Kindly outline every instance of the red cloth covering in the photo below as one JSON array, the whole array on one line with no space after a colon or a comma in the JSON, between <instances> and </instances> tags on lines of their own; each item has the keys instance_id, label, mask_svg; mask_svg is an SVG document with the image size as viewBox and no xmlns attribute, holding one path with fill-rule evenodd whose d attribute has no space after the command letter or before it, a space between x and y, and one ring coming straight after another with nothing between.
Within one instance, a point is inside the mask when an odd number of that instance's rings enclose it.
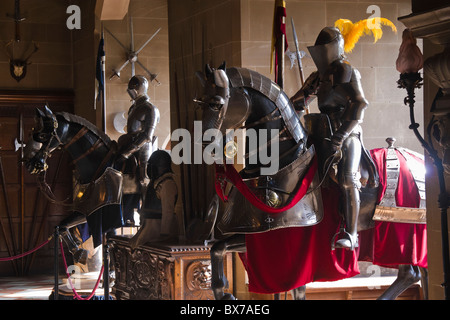
<instances>
[{"instance_id":1,"label":"red cloth covering","mask_svg":"<svg viewBox=\"0 0 450 320\"><path fill-rule=\"evenodd\" d=\"M396 267L400 264L411 264L427 268L426 225L416 224L377 222L375 228L360 233L359 246L358 250L350 251L341 249L331 250L331 244L332 238L339 230L341 219L338 210L340 191L338 186L327 188L322 188L322 194L324 209L324 216L322 221L316 225L307 227L287 228L262 233L246 235L247 252L240 256L249 276L249 291L259 293L275 293L287 291L314 281L334 281L359 275L358 261L371 261L375 264L390 267ZM397 206L419 207L419 195L409 170L402 170L399 179L397 197ZM380 177L380 185L379 202L384 194L386 186L386 172L385 168L386 148L372 150L371 154L377 166ZM400 168L407 168L405 159L399 153Z\"/></svg>"},{"instance_id":2,"label":"red cloth covering","mask_svg":"<svg viewBox=\"0 0 450 320\"><path fill-rule=\"evenodd\" d=\"M354 276L359 274L356 252L341 249L331 250L331 244L332 238L339 230L341 219L338 211L339 189L335 187L331 190L322 188L322 193L324 209L324 216L322 221L315 226L285 228L262 233L246 235L247 253L239 255L247 271L249 280L249 291L259 293L276 293L290 290L314 281L334 281Z\"/></svg>"},{"instance_id":3,"label":"red cloth covering","mask_svg":"<svg viewBox=\"0 0 450 320\"><path fill-rule=\"evenodd\" d=\"M400 264L410 264L416 266L427 268L427 229L425 224L394 223L390 222L376 222L374 229L367 230L360 233L360 238L359 261L370 261L374 264L389 267L396 267ZM401 169L398 184L396 195L397 205L401 207L419 207L420 198L412 176L407 168L406 161L402 155L397 151ZM387 149L383 148L370 150L380 176L380 188L378 202L382 199L386 189L386 170L385 166ZM418 161L423 164L423 160L412 156Z\"/></svg>"}]
</instances>

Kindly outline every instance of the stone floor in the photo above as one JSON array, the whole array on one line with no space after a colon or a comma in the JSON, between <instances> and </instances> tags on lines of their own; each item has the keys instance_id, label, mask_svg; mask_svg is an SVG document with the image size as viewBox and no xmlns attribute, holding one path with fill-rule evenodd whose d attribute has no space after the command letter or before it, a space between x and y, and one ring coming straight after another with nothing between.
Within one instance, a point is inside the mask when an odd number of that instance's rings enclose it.
<instances>
[{"instance_id":1,"label":"stone floor","mask_svg":"<svg viewBox=\"0 0 450 320\"><path fill-rule=\"evenodd\" d=\"M54 286L54 277L49 275L39 275L41 276L19 277L4 277L0 278L0 300L48 300Z\"/></svg>"},{"instance_id":2,"label":"stone floor","mask_svg":"<svg viewBox=\"0 0 450 320\"><path fill-rule=\"evenodd\" d=\"M0 300L48 300L54 288L54 275L38 275L40 276L18 277L0 277ZM98 272L90 272L92 273L87 273L80 277L72 276L72 283L78 294L84 297L89 295L95 287L96 282L99 276ZM73 293L70 285L69 285L65 276L60 276L59 283L59 291L61 296L72 297ZM100 284L95 294L99 296L104 295L104 291Z\"/></svg>"}]
</instances>

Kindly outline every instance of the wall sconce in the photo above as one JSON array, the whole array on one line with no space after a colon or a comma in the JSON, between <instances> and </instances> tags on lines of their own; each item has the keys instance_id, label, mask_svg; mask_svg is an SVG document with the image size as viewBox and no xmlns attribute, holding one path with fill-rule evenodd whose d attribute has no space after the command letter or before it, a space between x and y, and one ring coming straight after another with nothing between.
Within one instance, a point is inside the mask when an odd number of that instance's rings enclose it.
<instances>
[{"instance_id":1,"label":"wall sconce","mask_svg":"<svg viewBox=\"0 0 450 320\"><path fill-rule=\"evenodd\" d=\"M409 128L413 130L417 138L428 154L432 158L437 171L439 186L438 207L439 205L441 216L441 234L444 280L443 286L446 300L450 300L450 261L448 231L448 223L447 210L449 206L449 197L446 190L444 172L450 173L450 94L450 57L449 50L444 50L444 52L430 58L424 63L422 54L416 44L416 40L408 28L403 32L402 39L402 43L399 50L399 54L396 64L397 69L400 73L400 78L397 82L399 88L403 88L407 90L407 96L404 100L404 105L409 105L410 111L410 119L411 123ZM434 115L427 128L429 139L429 143L427 143L418 131L419 124L415 122L414 113L414 105L415 89L422 86L422 78L418 72L423 66L426 73L440 88L431 108L430 112ZM434 147L431 138L434 138L443 149L443 160L439 157L438 152ZM443 167L447 168L446 172Z\"/></svg>"}]
</instances>

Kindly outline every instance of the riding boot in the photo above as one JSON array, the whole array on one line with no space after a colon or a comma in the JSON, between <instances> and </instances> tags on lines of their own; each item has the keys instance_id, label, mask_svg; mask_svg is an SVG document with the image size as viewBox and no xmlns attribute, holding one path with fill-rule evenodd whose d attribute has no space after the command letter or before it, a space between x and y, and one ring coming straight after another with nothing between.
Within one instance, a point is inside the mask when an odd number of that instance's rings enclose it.
<instances>
[{"instance_id":1,"label":"riding boot","mask_svg":"<svg viewBox=\"0 0 450 320\"><path fill-rule=\"evenodd\" d=\"M360 196L359 189L356 183L352 182L352 187L348 187L344 186L343 190L344 210L345 228L340 233L341 238L336 241L335 248L344 248L348 249L353 250L358 246L358 240L357 227L358 219L360 208Z\"/></svg>"},{"instance_id":2,"label":"riding boot","mask_svg":"<svg viewBox=\"0 0 450 320\"><path fill-rule=\"evenodd\" d=\"M61 232L61 236L63 240L66 244L69 250L73 256L74 263L86 264L87 262L88 255L89 251L84 249L80 248L76 242L73 238L69 230L67 229Z\"/></svg>"}]
</instances>

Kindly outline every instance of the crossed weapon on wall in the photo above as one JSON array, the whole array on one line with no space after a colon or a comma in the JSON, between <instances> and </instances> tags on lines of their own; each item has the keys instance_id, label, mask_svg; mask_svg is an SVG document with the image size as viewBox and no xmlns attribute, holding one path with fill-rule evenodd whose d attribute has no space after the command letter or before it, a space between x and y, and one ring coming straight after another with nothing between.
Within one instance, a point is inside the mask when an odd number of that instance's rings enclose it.
<instances>
[{"instance_id":1,"label":"crossed weapon on wall","mask_svg":"<svg viewBox=\"0 0 450 320\"><path fill-rule=\"evenodd\" d=\"M112 34L106 27L104 28L118 43L126 52L126 61L117 69L112 69L113 73L109 79L116 77L120 78L120 73L124 67L126 67L129 63L131 66L131 76L135 76L135 63L137 63L144 71L148 73L149 77L150 77L149 82L155 81L160 86L160 82L156 79L157 74L151 73L138 59L138 55L153 38L157 35L161 28L160 28L137 50L134 49L134 39L133 28L132 17L130 17L130 33L131 39L129 49L117 39L117 37Z\"/></svg>"}]
</instances>

